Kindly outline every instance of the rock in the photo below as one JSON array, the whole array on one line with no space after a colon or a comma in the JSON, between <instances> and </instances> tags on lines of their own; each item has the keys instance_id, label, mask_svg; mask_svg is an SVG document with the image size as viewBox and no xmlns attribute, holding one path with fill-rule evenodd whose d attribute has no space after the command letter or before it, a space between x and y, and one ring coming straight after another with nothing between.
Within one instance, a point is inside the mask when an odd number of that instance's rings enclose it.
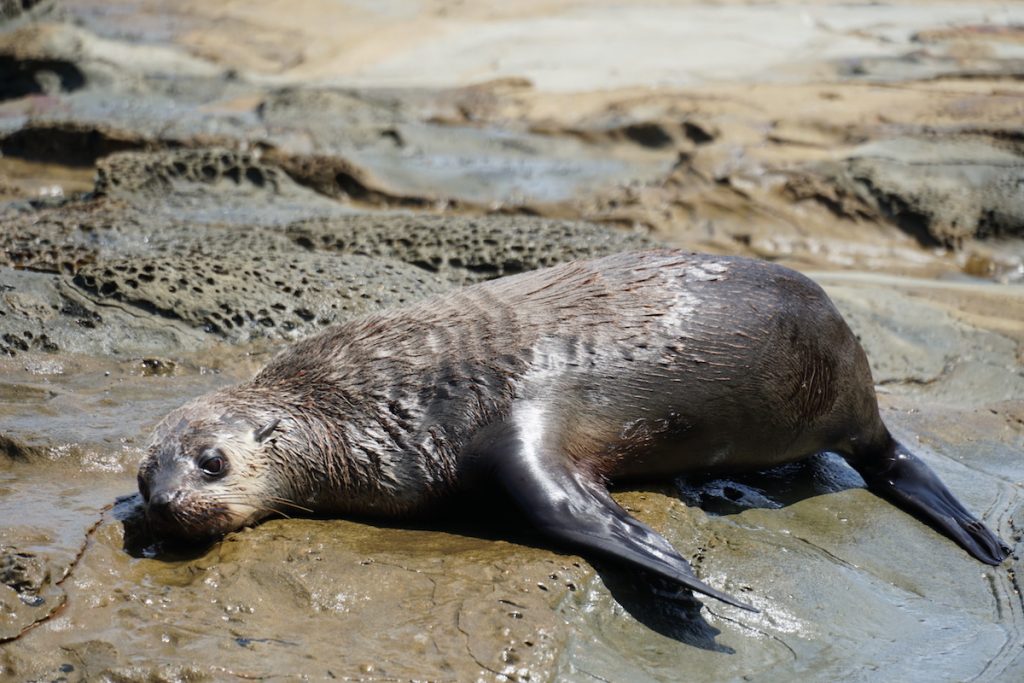
<instances>
[{"instance_id":1,"label":"rock","mask_svg":"<svg viewBox=\"0 0 1024 683\"><path fill-rule=\"evenodd\" d=\"M89 300L57 274L13 270L0 266L0 354L12 356L27 352L110 354L146 354L163 353L171 349L182 351L199 347L205 344L202 333L149 316L139 316L121 308L108 306Z\"/></svg>"},{"instance_id":2,"label":"rock","mask_svg":"<svg viewBox=\"0 0 1024 683\"><path fill-rule=\"evenodd\" d=\"M27 462L43 456L44 454L44 449L26 444L20 440L0 433L0 455L12 462L16 461Z\"/></svg>"},{"instance_id":3,"label":"rock","mask_svg":"<svg viewBox=\"0 0 1024 683\"><path fill-rule=\"evenodd\" d=\"M95 191L99 195L119 196L137 199L143 196L161 200L174 191L180 192L190 184L214 185L227 182L236 189L243 185L252 190L266 189L271 194L281 192L282 172L261 162L256 154L221 148L202 148L198 149L177 149L146 153L126 153L107 156L98 164Z\"/></svg>"},{"instance_id":4,"label":"rock","mask_svg":"<svg viewBox=\"0 0 1024 683\"><path fill-rule=\"evenodd\" d=\"M526 271L578 258L595 257L625 250L650 248L657 243L642 235L576 221L563 221L520 216L464 217L387 213L297 221L286 227L285 234L305 248L398 259L438 274L451 282L463 284Z\"/></svg>"},{"instance_id":5,"label":"rock","mask_svg":"<svg viewBox=\"0 0 1024 683\"><path fill-rule=\"evenodd\" d=\"M1024 236L1024 203L1021 199L1024 185L1024 157L1010 144L998 146L992 139L967 136L896 138L866 144L858 148L837 164L830 162L818 168L838 186L831 202L838 207L848 197L855 199L864 215L878 215L893 222L926 245L960 246L966 238Z\"/></svg>"},{"instance_id":6,"label":"rock","mask_svg":"<svg viewBox=\"0 0 1024 683\"><path fill-rule=\"evenodd\" d=\"M152 314L183 321L195 327L237 342L263 337L294 339L345 318L408 302L446 288L443 282L418 268L395 261L367 257L298 252L284 253L225 250L217 253L183 250L180 256L167 255L101 259L82 267L73 279L74 284L96 301L119 301Z\"/></svg>"},{"instance_id":7,"label":"rock","mask_svg":"<svg viewBox=\"0 0 1024 683\"><path fill-rule=\"evenodd\" d=\"M283 170L261 153L214 146L201 146L108 155L97 164L96 195L115 199L137 208L150 216L157 215L166 221L187 227L175 231L175 238L189 239L189 229L198 223L216 225L267 226L294 220L299 216L345 213L349 210L317 193L319 187L307 188L297 183ZM161 231L149 230L156 240L164 243L168 241Z\"/></svg>"},{"instance_id":8,"label":"rock","mask_svg":"<svg viewBox=\"0 0 1024 683\"><path fill-rule=\"evenodd\" d=\"M274 519L205 547L161 548L148 533L133 478L153 424L189 398L250 378L278 346L329 321L467 283L576 258L653 245L652 239L610 226L640 226L679 246L762 256L804 268L847 271L814 276L832 295L869 352L886 423L1009 541L1021 545L1024 330L1020 289L976 280L1021 278L1019 89L1021 24L1008 4L928 5L925 12L831 0L786 8L740 4L625 9L592 2L513 15L446 3L446 17L408 2L397 13L351 12L351 3L310 0L310 24L287 3L68 3L1 1L0 50L0 539L11 585L0 583L0 678L16 680L213 680L243 678L506 680L739 680L887 678L1024 679L1018 559L983 567L934 531L864 490L843 462L827 456L767 473L657 483L615 492L616 501L670 539L703 579L763 608L757 615L671 593L608 562L554 548L512 513L504 522L485 505L411 521ZM578 62L536 48L578 51L565 26L593 52ZM480 50L480 29L491 32L516 50ZM425 71L436 82L474 85L436 92L423 85ZM750 47L765 59L736 61ZM499 513L511 506L484 492Z\"/></svg>"},{"instance_id":9,"label":"rock","mask_svg":"<svg viewBox=\"0 0 1024 683\"><path fill-rule=\"evenodd\" d=\"M49 579L50 574L45 562L30 552L21 552L14 548L0 546L0 584L6 585L23 594L38 594L44 585Z\"/></svg>"}]
</instances>

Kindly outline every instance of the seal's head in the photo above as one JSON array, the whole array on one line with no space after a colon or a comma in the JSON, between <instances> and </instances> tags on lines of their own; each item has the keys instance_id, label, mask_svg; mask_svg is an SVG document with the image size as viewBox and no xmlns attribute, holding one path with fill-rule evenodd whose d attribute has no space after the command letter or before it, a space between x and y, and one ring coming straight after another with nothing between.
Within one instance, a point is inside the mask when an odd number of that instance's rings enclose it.
<instances>
[{"instance_id":1,"label":"seal's head","mask_svg":"<svg viewBox=\"0 0 1024 683\"><path fill-rule=\"evenodd\" d=\"M259 521L274 511L275 488L273 480L274 432L279 429L280 419L270 416L244 416L230 409L230 395L219 392L196 400L170 413L158 427L138 473L139 491L145 503L146 515L154 532L161 536L185 539L211 538Z\"/></svg>"}]
</instances>

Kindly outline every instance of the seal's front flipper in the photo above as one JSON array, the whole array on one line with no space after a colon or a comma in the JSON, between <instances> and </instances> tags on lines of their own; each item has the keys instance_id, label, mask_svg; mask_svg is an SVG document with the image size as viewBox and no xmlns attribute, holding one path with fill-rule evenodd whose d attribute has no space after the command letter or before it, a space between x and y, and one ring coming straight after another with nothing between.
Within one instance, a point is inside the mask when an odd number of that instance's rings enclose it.
<instances>
[{"instance_id":1,"label":"seal's front flipper","mask_svg":"<svg viewBox=\"0 0 1024 683\"><path fill-rule=\"evenodd\" d=\"M594 480L578 468L562 453L549 451L543 446L544 440L539 434L523 435L510 429L503 437L488 444L488 456L498 480L540 530L549 535L643 568L695 591L753 612L758 610L700 581L694 574L687 561L657 532L629 515L613 500L602 484Z\"/></svg>"},{"instance_id":2,"label":"seal's front flipper","mask_svg":"<svg viewBox=\"0 0 1024 683\"><path fill-rule=\"evenodd\" d=\"M968 511L962 505L928 466L893 439L881 456L851 459L850 463L861 475L872 492L888 500L918 518L931 524L960 545L978 560L993 565L999 565L1010 552L1009 546Z\"/></svg>"}]
</instances>

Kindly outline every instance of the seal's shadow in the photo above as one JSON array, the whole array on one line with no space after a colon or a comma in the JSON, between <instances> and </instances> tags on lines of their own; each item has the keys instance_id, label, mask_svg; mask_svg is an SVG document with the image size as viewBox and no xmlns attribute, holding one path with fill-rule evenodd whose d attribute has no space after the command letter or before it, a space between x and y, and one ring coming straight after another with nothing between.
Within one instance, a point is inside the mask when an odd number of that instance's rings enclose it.
<instances>
[{"instance_id":1,"label":"seal's shadow","mask_svg":"<svg viewBox=\"0 0 1024 683\"><path fill-rule=\"evenodd\" d=\"M702 603L688 590L682 589L666 580L641 570L636 570L600 559L590 559L591 564L615 601L637 621L658 634L700 649L734 655L735 649L715 641L721 631L707 622L701 613Z\"/></svg>"},{"instance_id":2,"label":"seal's shadow","mask_svg":"<svg viewBox=\"0 0 1024 683\"><path fill-rule=\"evenodd\" d=\"M655 492L678 497L689 506L699 508L710 516L729 516L754 508L780 509L806 499L864 486L863 479L837 455L825 453L797 462L751 473L730 473L728 477L711 475L681 477L669 482L623 486L623 490ZM720 631L706 621L701 613L702 604L714 605L714 598L695 595L669 581L624 564L584 552L583 556L595 570L615 601L639 622L659 634L701 649L732 654L734 649L715 641ZM437 516L404 524L375 520L367 522L384 527L417 528L491 540L502 540L533 547L540 547L564 554L575 549L551 542L531 525L503 492L487 490L453 499ZM685 558L690 554L690 548L676 547Z\"/></svg>"},{"instance_id":3,"label":"seal's shadow","mask_svg":"<svg viewBox=\"0 0 1024 683\"><path fill-rule=\"evenodd\" d=\"M825 453L801 461L765 470L743 473L730 473L728 477L710 475L681 477L669 482L623 486L623 490L655 492L678 497L689 506L699 508L710 516L730 516L751 509L780 509L806 499L864 486L863 479L837 455ZM661 635L701 649L732 654L734 649L715 641L720 631L705 620L701 612L702 603L712 607L715 599L704 596L697 596L669 581L619 562L584 553L585 558L595 570L615 601L636 620ZM456 499L437 516L402 526L458 534L482 539L503 540L534 547L543 547L559 553L574 552L572 548L554 544L535 530L505 494L490 490ZM684 557L690 556L690 548L676 547ZM395 525L371 520L370 523L386 526Z\"/></svg>"},{"instance_id":4,"label":"seal's shadow","mask_svg":"<svg viewBox=\"0 0 1024 683\"><path fill-rule=\"evenodd\" d=\"M678 495L689 506L698 507L710 515L719 516L737 514L749 509L780 509L806 499L864 486L864 480L839 455L823 453L803 460L764 470L745 473L730 473L727 477L707 475L676 478L675 484Z\"/></svg>"}]
</instances>

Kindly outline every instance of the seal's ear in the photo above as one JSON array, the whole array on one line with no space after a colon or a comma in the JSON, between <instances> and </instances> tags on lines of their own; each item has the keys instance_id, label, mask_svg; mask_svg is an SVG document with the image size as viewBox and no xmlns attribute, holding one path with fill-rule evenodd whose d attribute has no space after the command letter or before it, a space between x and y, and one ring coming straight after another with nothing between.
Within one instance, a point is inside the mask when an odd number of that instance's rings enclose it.
<instances>
[{"instance_id":1,"label":"seal's ear","mask_svg":"<svg viewBox=\"0 0 1024 683\"><path fill-rule=\"evenodd\" d=\"M280 417L272 420L263 426L255 430L253 435L258 444L264 442L275 430L280 422Z\"/></svg>"}]
</instances>

